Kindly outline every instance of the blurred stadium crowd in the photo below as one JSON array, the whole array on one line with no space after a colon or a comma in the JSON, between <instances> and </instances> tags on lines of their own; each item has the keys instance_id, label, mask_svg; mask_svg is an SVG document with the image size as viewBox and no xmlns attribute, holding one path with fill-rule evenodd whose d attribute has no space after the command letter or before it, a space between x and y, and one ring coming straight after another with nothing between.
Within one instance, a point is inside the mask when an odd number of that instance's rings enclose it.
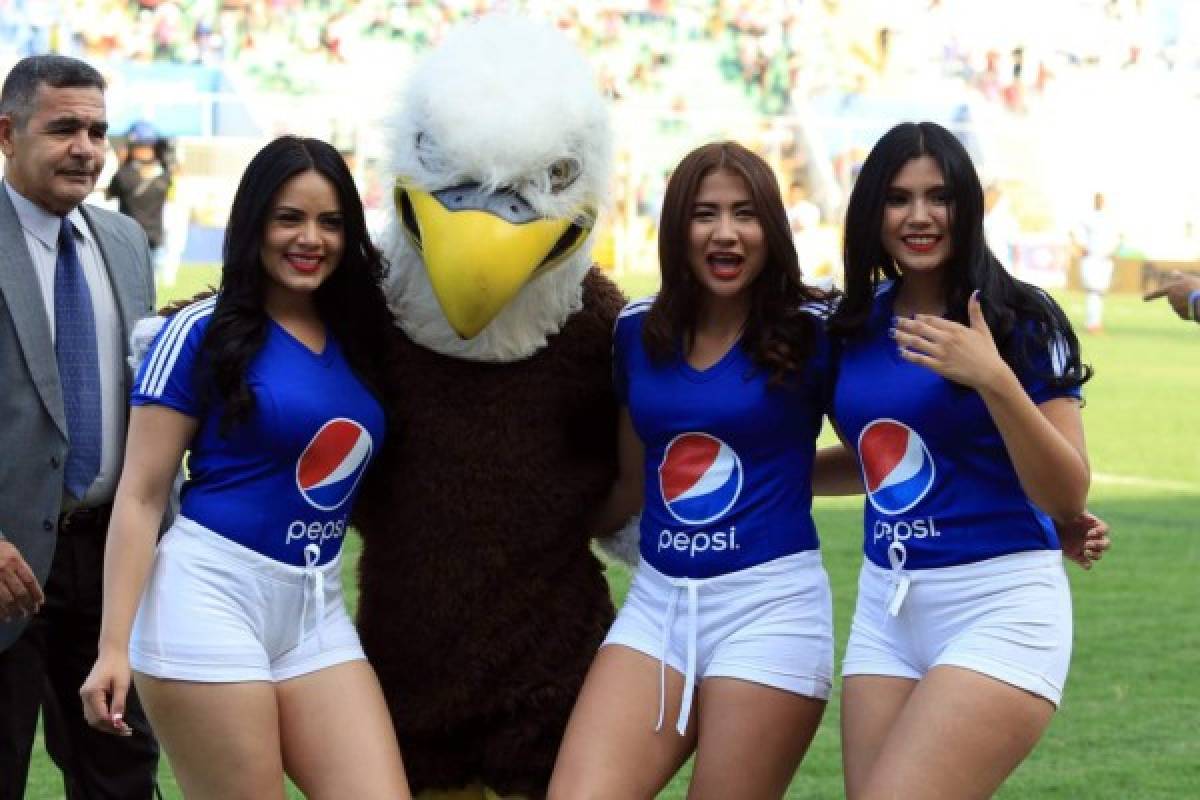
<instances>
[{"instance_id":1,"label":"blurred stadium crowd","mask_svg":"<svg viewBox=\"0 0 1200 800\"><path fill-rule=\"evenodd\" d=\"M930 118L952 127L967 143L989 185L993 246L1011 266L1050 286L1068 279L1069 232L1096 192L1105 192L1121 230L1124 256L1183 263L1200 258L1200 170L1185 132L1200 123L1200 4L1186 0L756 0L436 0L0 0L0 71L26 53L57 51L85 58L111 76L110 116L117 134L146 119L177 144L175 203L186 206L196 241L184 258L210 257L204 230L218 230L242 162L265 138L286 130L327 138L348 155L375 215L387 200L379 97L401 80L410 64L454 24L482 12L508 10L545 18L577 40L617 108L618 166L610 224L598 256L620 270L654 269L653 230L666 172L684 150L705 139L732 136L761 151L778 170L807 272L818 277L837 274L837 220L860 161L879 134L899 120Z\"/></svg>"}]
</instances>

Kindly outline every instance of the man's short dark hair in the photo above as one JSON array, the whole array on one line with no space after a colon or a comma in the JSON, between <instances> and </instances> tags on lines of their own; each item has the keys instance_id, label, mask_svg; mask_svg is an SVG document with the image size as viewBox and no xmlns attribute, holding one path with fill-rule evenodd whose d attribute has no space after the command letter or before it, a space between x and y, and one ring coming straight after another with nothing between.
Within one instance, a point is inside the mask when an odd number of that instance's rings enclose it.
<instances>
[{"instance_id":1,"label":"man's short dark hair","mask_svg":"<svg viewBox=\"0 0 1200 800\"><path fill-rule=\"evenodd\" d=\"M23 128L34 111L37 90L40 85L44 84L52 88L96 88L103 91L107 88L103 76L94 68L81 60L56 54L45 54L27 57L21 60L11 69L0 91L0 115L9 115L17 129Z\"/></svg>"}]
</instances>

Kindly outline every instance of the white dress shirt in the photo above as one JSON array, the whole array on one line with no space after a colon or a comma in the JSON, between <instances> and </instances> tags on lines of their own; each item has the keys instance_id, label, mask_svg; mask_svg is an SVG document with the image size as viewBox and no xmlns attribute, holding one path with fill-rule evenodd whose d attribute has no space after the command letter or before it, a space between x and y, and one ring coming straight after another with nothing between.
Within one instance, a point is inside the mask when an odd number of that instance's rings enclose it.
<instances>
[{"instance_id":1,"label":"white dress shirt","mask_svg":"<svg viewBox=\"0 0 1200 800\"><path fill-rule=\"evenodd\" d=\"M76 207L67 216L76 229L76 248L89 288L95 319L101 391L102 448L99 472L80 503L84 508L111 502L120 470L128 400L122 396L123 354L122 331L112 286L97 242L82 213ZM55 337L54 279L62 218L46 211L24 197L5 181L4 185L16 211L40 286L51 337Z\"/></svg>"}]
</instances>

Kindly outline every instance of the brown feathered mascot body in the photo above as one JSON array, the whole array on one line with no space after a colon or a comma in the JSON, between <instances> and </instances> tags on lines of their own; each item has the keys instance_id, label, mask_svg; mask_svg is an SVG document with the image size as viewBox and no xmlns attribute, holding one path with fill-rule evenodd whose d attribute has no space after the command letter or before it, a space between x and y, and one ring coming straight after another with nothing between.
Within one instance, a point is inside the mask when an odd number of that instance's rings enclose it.
<instances>
[{"instance_id":1,"label":"brown feathered mascot body","mask_svg":"<svg viewBox=\"0 0 1200 800\"><path fill-rule=\"evenodd\" d=\"M389 703L413 789L417 793L475 787L475 796L542 796L574 698L614 613L601 565L591 553L584 517L601 502L615 473L615 400L611 386L611 330L623 298L590 263L593 222L609 186L610 138L606 109L585 63L557 31L511 17L487 17L456 30L417 66L392 125L395 213L381 243L392 269L386 288L396 321L398 398L391 412L396 423L355 514L365 544L360 566L359 628Z\"/></svg>"}]
</instances>

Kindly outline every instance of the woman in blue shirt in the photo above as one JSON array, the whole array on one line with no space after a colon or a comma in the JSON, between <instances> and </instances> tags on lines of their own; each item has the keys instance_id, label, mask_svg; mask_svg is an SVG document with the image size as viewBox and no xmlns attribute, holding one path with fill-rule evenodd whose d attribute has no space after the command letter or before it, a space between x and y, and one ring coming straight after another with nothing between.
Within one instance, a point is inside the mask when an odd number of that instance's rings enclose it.
<instances>
[{"instance_id":1,"label":"woman in blue shirt","mask_svg":"<svg viewBox=\"0 0 1200 800\"><path fill-rule=\"evenodd\" d=\"M811 516L810 481L816 438L828 399L829 351L822 327L820 293L803 284L782 200L772 172L762 159L733 142L706 145L683 158L666 188L659 240L662 288L655 298L631 302L620 315L614 335L614 379L622 407L619 438L620 474L609 502L593 526L596 533L612 531L644 505L640 529L641 562L628 596L586 679L563 741L548 795L553 798L654 796L694 751L694 796L754 798L782 796L816 731L832 684L832 629L830 593Z\"/></svg>"},{"instance_id":2,"label":"woman in blue shirt","mask_svg":"<svg viewBox=\"0 0 1200 800\"><path fill-rule=\"evenodd\" d=\"M983 190L965 149L950 132L932 123L897 125L882 138L865 160L850 199L845 230L845 295L829 324L840 354L832 412L846 448L821 454L822 466L839 465L844 490L866 490L863 565L854 620L844 664L842 725L846 790L849 797L990 796L1036 744L1060 700L1071 650L1071 603L1055 521L1074 521L1084 510L1090 478L1080 407L1080 387L1090 376L1071 325L1049 295L1008 275L983 240ZM820 493L830 490L836 469L817 482Z\"/></svg>"},{"instance_id":3,"label":"woman in blue shirt","mask_svg":"<svg viewBox=\"0 0 1200 800\"><path fill-rule=\"evenodd\" d=\"M379 395L386 379L378 343L392 321L379 285L384 265L368 238L360 200L346 165L332 146L313 139L282 136L252 158L235 194L225 245L220 293L180 310L166 322L135 378L126 459L115 502L106 552L103 617L98 661L81 690L88 722L105 733L127 734L121 714L131 676L181 787L188 798L283 797L285 772L309 798L407 798L408 788L385 700L344 607L340 583L340 552L353 499L386 430ZM184 452L190 453L179 515L156 548L159 526Z\"/></svg>"}]
</instances>

